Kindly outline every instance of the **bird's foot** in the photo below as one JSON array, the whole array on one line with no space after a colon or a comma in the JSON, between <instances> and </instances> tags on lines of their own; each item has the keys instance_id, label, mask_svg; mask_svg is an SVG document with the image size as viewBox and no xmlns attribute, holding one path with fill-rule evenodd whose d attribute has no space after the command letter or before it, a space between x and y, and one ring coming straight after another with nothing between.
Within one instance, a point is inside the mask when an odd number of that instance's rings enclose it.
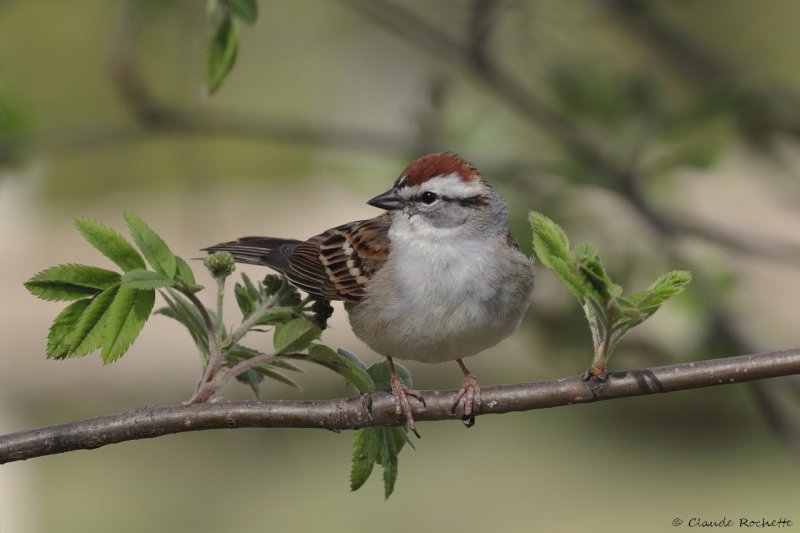
<instances>
[{"instance_id":1,"label":"bird's foot","mask_svg":"<svg viewBox=\"0 0 800 533\"><path fill-rule=\"evenodd\" d=\"M425 402L420 392L407 386L396 372L392 372L390 379L396 414L405 417L408 429L415 434L417 438L422 438L417 430L413 416L412 408L410 404L409 397L413 397L419 400L425 407Z\"/></svg>"},{"instance_id":2,"label":"bird's foot","mask_svg":"<svg viewBox=\"0 0 800 533\"><path fill-rule=\"evenodd\" d=\"M473 413L481 409L482 403L480 391L480 387L475 377L470 373L465 373L463 382L461 387L457 393L451 407L451 412L454 412L462 398L464 398L464 404L462 420L468 428L473 426L475 422L475 417Z\"/></svg>"}]
</instances>

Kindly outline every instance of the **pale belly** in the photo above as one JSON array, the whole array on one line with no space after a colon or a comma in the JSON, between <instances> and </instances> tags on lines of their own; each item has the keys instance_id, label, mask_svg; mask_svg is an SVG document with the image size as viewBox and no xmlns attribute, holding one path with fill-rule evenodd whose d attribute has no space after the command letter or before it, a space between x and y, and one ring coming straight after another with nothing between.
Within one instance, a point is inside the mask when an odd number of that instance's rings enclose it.
<instances>
[{"instance_id":1,"label":"pale belly","mask_svg":"<svg viewBox=\"0 0 800 533\"><path fill-rule=\"evenodd\" d=\"M370 298L356 305L348 306L350 322L355 334L377 353L394 357L433 363L449 361L474 355L498 343L516 329L529 304L533 281L533 274L528 260L516 257L504 259L513 262L513 268L498 268L497 258L484 258L488 263L482 264L457 262L457 266L442 260L442 254L440 250L422 267L423 271L404 279L392 265L387 265L377 273L371 285L380 286L391 283L393 287L404 287L401 291L393 291L394 298ZM496 273L509 271L514 274L502 278ZM458 250L460 258L464 250Z\"/></svg>"}]
</instances>

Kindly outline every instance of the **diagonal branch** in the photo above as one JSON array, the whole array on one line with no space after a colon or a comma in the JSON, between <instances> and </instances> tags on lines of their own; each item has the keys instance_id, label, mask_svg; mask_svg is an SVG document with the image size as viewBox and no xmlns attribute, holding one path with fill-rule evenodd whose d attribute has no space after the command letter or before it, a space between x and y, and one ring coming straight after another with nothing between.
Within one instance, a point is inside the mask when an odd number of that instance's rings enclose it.
<instances>
[{"instance_id":1,"label":"diagonal branch","mask_svg":"<svg viewBox=\"0 0 800 533\"><path fill-rule=\"evenodd\" d=\"M62 424L0 436L0 464L81 449L92 449L115 443L190 431L246 427L277 427L318 428L336 431L377 425L396 426L403 422L395 413L391 394L380 391L364 395L341 399L313 401L248 401L195 404L150 406L133 411ZM477 414L496 414L561 406L749 381L796 374L800 374L800 349L788 350L609 373L608 381L599 386L586 382L580 375L536 382L482 388L482 407ZM416 406L414 417L418 422L461 418L461 412L450 412L454 391L422 391L426 406Z\"/></svg>"}]
</instances>

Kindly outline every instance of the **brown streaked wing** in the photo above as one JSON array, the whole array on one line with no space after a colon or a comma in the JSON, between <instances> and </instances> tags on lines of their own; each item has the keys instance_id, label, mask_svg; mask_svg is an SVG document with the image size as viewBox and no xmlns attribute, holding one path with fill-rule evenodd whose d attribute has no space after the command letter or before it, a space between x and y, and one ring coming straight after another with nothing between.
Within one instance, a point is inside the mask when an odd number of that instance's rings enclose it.
<instances>
[{"instance_id":1,"label":"brown streaked wing","mask_svg":"<svg viewBox=\"0 0 800 533\"><path fill-rule=\"evenodd\" d=\"M290 281L296 281L300 287L307 292L331 300L337 300L341 299L335 289L321 260L321 254L320 245L330 236L332 229L311 238L290 250L287 258L292 272L286 274Z\"/></svg>"},{"instance_id":2,"label":"brown streaked wing","mask_svg":"<svg viewBox=\"0 0 800 533\"><path fill-rule=\"evenodd\" d=\"M388 231L390 224L390 215L386 213L375 218L343 225L326 232L327 238L322 241L319 246L320 261L324 267L331 284L330 288L335 291L339 299L349 303L355 303L365 296L365 287L371 278L383 265L389 256L389 244Z\"/></svg>"}]
</instances>

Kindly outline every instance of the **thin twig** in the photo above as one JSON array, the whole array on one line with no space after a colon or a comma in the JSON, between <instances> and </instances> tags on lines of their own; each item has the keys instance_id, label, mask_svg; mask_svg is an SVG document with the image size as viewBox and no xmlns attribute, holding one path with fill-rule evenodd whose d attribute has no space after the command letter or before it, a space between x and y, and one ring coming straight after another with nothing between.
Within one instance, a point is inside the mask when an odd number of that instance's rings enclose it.
<instances>
[{"instance_id":1,"label":"thin twig","mask_svg":"<svg viewBox=\"0 0 800 533\"><path fill-rule=\"evenodd\" d=\"M215 377L209 382L203 383L189 403L203 403L213 397L217 392L223 388L240 374L260 364L276 360L279 356L272 354L259 354L243 361L237 364Z\"/></svg>"},{"instance_id":2,"label":"thin twig","mask_svg":"<svg viewBox=\"0 0 800 533\"><path fill-rule=\"evenodd\" d=\"M396 415L391 394L379 391L351 398L317 401L275 401L215 402L200 404L150 406L129 412L104 416L0 436L0 464L81 449L90 449L121 442L189 431L246 427L278 427L319 428L337 431L370 426L397 426L404 421ZM607 382L598 387L586 382L580 375L536 382L482 388L482 406L476 414L496 414L561 406L749 381L800 373L800 348L783 351L685 363L673 365L609 373ZM442 391L421 391L425 405L415 404L414 416L417 421L426 421L462 418L461 410L451 411L454 390Z\"/></svg>"},{"instance_id":3,"label":"thin twig","mask_svg":"<svg viewBox=\"0 0 800 533\"><path fill-rule=\"evenodd\" d=\"M237 344L268 312L272 311L278 299L278 295L272 295L259 305L224 342L224 347L215 342L215 349L210 351L209 360L205 370L203 378L194 396L190 399L188 403L204 403L211 399L230 379L220 383L215 377L222 365L228 352L228 348Z\"/></svg>"},{"instance_id":4,"label":"thin twig","mask_svg":"<svg viewBox=\"0 0 800 533\"><path fill-rule=\"evenodd\" d=\"M216 310L218 326L218 331L217 333L221 338L224 334L223 303L224 299L224 293L226 277L224 276L220 276L216 278L217 295L216 296Z\"/></svg>"},{"instance_id":5,"label":"thin twig","mask_svg":"<svg viewBox=\"0 0 800 533\"><path fill-rule=\"evenodd\" d=\"M216 328L212 319L207 310L203 304L192 291L181 287L176 287L176 289L188 299L195 306L202 317L205 325L209 344L209 353L213 354L217 352L219 348L216 332Z\"/></svg>"}]
</instances>

